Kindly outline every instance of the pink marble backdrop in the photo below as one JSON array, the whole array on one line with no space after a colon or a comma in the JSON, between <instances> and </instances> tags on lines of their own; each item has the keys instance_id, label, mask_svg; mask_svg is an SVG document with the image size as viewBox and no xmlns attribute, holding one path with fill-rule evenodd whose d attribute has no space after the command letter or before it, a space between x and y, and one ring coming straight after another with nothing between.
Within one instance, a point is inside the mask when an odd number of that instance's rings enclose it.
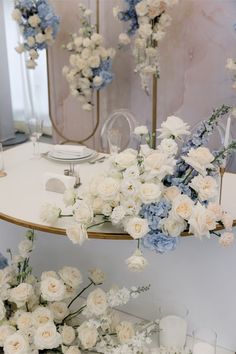
<instances>
[{"instance_id":1,"label":"pink marble backdrop","mask_svg":"<svg viewBox=\"0 0 236 354\"><path fill-rule=\"evenodd\" d=\"M236 21L236 0L180 0L180 4L173 9L171 13L173 21L165 40L160 44L161 77L158 83L158 126L169 114L176 114L185 119L192 125L208 116L214 108L224 104L236 104L236 96L231 87L231 74L225 70L225 64L228 57L236 57L236 33L233 26ZM76 31L79 25L78 20L78 0L52 0L62 20L61 32L55 46L49 52L49 64L51 103L52 115L58 126L64 134L72 139L81 139L90 132L95 121L95 115L86 113L82 111L78 102L70 96L67 84L61 74L62 67L67 63L68 55L61 48L62 43L67 43L70 32ZM119 51L114 62L115 80L110 86L101 92L101 123L96 136L88 141L88 145L100 149L100 130L103 123L111 112L120 108L128 108L140 123L151 125L151 97L146 96L139 86L139 79L132 71L132 60L131 53ZM112 12L112 7L122 2L122 0L100 0L101 8L101 32L104 36L107 45L116 47L118 34L123 30L122 25L113 19ZM94 9L95 0L84 0L84 4L89 4ZM234 124L235 136L236 138L236 124ZM60 139L55 135L56 141Z\"/></svg>"}]
</instances>

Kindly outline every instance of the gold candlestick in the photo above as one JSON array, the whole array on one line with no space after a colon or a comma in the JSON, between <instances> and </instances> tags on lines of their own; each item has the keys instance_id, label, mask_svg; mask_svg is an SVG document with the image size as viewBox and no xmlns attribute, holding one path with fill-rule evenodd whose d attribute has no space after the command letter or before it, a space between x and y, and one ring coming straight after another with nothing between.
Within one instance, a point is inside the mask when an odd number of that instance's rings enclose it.
<instances>
[{"instance_id":1,"label":"gold candlestick","mask_svg":"<svg viewBox=\"0 0 236 354\"><path fill-rule=\"evenodd\" d=\"M220 167L220 189L219 202L220 206L222 202L222 197L223 183L223 179L225 171L226 170L225 167Z\"/></svg>"}]
</instances>

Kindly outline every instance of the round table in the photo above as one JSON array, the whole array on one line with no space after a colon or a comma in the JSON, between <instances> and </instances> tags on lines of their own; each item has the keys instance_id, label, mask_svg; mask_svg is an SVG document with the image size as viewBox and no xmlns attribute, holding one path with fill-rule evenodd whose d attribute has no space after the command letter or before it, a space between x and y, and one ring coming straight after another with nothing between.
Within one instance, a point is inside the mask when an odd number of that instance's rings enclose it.
<instances>
[{"instance_id":1,"label":"round table","mask_svg":"<svg viewBox=\"0 0 236 354\"><path fill-rule=\"evenodd\" d=\"M0 219L24 227L45 232L61 235L66 235L66 218L60 219L56 226L50 226L44 223L40 219L40 209L45 202L55 203L58 207L63 207L62 194L45 191L44 188L43 177L45 172L62 174L67 165L48 160L42 157L37 159L32 158L33 148L31 143L26 143L8 150L4 152L5 169L7 173L6 177L0 178ZM224 175L222 205L224 210L230 212L236 220L236 189L234 188L236 181L236 175L227 173ZM106 224L89 230L89 238L119 240L131 240L132 238L121 229L115 227L110 224ZM88 179L101 170L106 167L106 161L103 163L90 164L86 162L79 164L79 170L82 184L85 184ZM40 146L41 153L45 153L52 149L52 145L41 143ZM187 232L181 236L190 236ZM236 225L235 219L234 225Z\"/></svg>"}]
</instances>

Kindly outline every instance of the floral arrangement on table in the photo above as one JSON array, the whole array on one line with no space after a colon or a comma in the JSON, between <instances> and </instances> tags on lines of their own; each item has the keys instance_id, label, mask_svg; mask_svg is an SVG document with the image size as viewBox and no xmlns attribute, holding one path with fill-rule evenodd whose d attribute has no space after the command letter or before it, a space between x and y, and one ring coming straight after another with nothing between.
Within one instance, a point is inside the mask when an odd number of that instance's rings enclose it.
<instances>
[{"instance_id":1,"label":"floral arrangement on table","mask_svg":"<svg viewBox=\"0 0 236 354\"><path fill-rule=\"evenodd\" d=\"M218 201L219 192L218 179L218 171L229 152L236 148L236 142L234 141L221 149L212 153L207 147L203 146L208 141L209 137L217 126L219 119L230 111L230 107L223 106L213 112L212 116L207 120L201 122L196 132L191 135L188 125L179 118L174 116L168 117L159 130L161 142L155 150L151 148L152 144L151 136L145 126L137 127L135 131L141 142L144 138L148 144L140 144L139 150L128 149L120 153L111 155L101 174L93 177L89 183L84 186L79 194L73 190L66 191L64 198L65 207L73 208L69 215L66 209L62 210L56 206L48 204L43 207L41 217L44 222L51 223L56 222L58 218L71 215L75 221L67 227L67 236L75 244L80 244L88 238L87 230L104 223L110 223L123 229L134 239L138 241L138 247L132 256L127 259L128 268L133 271L139 271L145 268L147 262L141 250L141 244L146 248L161 254L176 248L180 235L184 232L191 233L200 238L212 235L217 235L221 245L230 245L234 238L232 227L233 220L230 214L223 211ZM215 231L218 224L225 227L226 231L221 234ZM178 146L177 141L182 141L182 147Z\"/></svg>"},{"instance_id":2,"label":"floral arrangement on table","mask_svg":"<svg viewBox=\"0 0 236 354\"><path fill-rule=\"evenodd\" d=\"M129 23L129 26L126 32L119 35L119 44L123 47L131 44L131 38L134 37L133 45L132 49L136 67L135 70L140 76L143 89L149 94L149 80L154 76L159 78L159 53L158 48L159 42L165 37L167 29L171 22L171 18L167 11L174 5L178 3L178 0L124 0L124 8L115 7L113 10L114 16L123 22Z\"/></svg>"},{"instance_id":3,"label":"floral arrangement on table","mask_svg":"<svg viewBox=\"0 0 236 354\"><path fill-rule=\"evenodd\" d=\"M106 292L100 287L105 279L104 273L98 269L89 270L88 282L82 287L83 279L79 269L72 267L64 267L57 272L53 271L44 271L39 279L32 275L32 269L30 265L30 254L34 247L34 240L35 236L32 231L28 231L25 238L18 246L19 254L13 256L11 252L11 265L0 271L0 346L6 354L52 353L75 354L86 353L123 354L142 354L151 342L150 336L157 327L155 323L149 323L133 324L128 321L122 321L115 309L127 303L149 289L149 287L132 287L131 289L114 287ZM80 297L89 289L91 289L86 299Z\"/></svg>"},{"instance_id":4,"label":"floral arrangement on table","mask_svg":"<svg viewBox=\"0 0 236 354\"><path fill-rule=\"evenodd\" d=\"M37 64L36 60L37 60L39 56L38 51L48 48L48 46L52 45L57 35L59 28L59 17L55 15L54 10L48 0L15 0L15 5L14 9L12 13L12 18L16 21L19 26L20 32L22 36L22 42L14 49L20 54L27 51L28 57L26 64L28 69L35 69Z\"/></svg>"},{"instance_id":5,"label":"floral arrangement on table","mask_svg":"<svg viewBox=\"0 0 236 354\"><path fill-rule=\"evenodd\" d=\"M83 111L91 111L93 107L92 98L93 91L99 91L107 86L112 82L114 75L112 72L112 61L115 55L115 50L112 48L106 49L103 45L103 36L97 32L96 26L92 26L90 20L91 14L91 10L80 4L81 15L80 18L82 27L79 30L79 34L73 34L69 43L63 47L71 53L69 60L70 66L65 66L63 69L63 73L69 83L71 94L76 97L82 104Z\"/></svg>"}]
</instances>

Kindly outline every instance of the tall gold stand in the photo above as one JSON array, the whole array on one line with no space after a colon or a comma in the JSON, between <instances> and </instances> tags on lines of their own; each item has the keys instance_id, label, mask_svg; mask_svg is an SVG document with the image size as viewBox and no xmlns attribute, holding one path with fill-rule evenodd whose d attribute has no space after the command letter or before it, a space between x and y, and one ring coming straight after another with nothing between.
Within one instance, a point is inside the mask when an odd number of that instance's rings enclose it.
<instances>
[{"instance_id":1,"label":"tall gold stand","mask_svg":"<svg viewBox=\"0 0 236 354\"><path fill-rule=\"evenodd\" d=\"M158 87L157 82L158 80L156 76L154 74L152 82L153 80L152 97L152 143L154 150L156 147L156 138L157 132L156 134L157 124L157 91Z\"/></svg>"},{"instance_id":2,"label":"tall gold stand","mask_svg":"<svg viewBox=\"0 0 236 354\"><path fill-rule=\"evenodd\" d=\"M222 198L223 184L223 179L225 172L225 167L220 167L220 189L219 202L220 206L222 202Z\"/></svg>"}]
</instances>

